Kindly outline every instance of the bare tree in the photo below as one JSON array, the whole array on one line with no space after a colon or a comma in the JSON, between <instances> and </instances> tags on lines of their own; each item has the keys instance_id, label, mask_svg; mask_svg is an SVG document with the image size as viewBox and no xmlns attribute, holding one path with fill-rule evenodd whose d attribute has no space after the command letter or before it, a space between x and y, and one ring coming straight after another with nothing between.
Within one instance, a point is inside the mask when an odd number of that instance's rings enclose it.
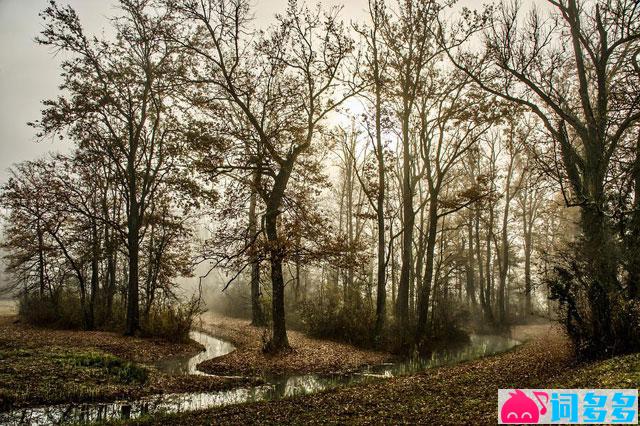
<instances>
[{"instance_id":1,"label":"bare tree","mask_svg":"<svg viewBox=\"0 0 640 426\"><path fill-rule=\"evenodd\" d=\"M278 18L278 24L254 43L254 35L247 26L250 19L249 2L244 0L211 0L203 2L185 2L171 5L191 23L173 40L194 57L201 65L190 79L194 83L203 87L209 99L217 99L242 116L252 130L252 139L245 142L258 141L247 148L253 153L248 167L259 169L263 177L258 191L265 204L264 227L268 242L271 271L273 334L270 347L276 351L289 347L285 326L283 262L284 250L278 231L278 220L291 175L300 156L308 150L315 138L322 120L352 94L341 83L347 57L352 49L352 44L337 16L338 9L325 12L298 6L294 0L290 2L286 13ZM247 163L231 165L231 168L246 167ZM255 152L258 145L261 151L260 156Z\"/></svg>"},{"instance_id":2,"label":"bare tree","mask_svg":"<svg viewBox=\"0 0 640 426\"><path fill-rule=\"evenodd\" d=\"M175 158L168 153L175 153L179 142L175 112L169 101L173 79L169 75L174 72L174 53L163 40L167 16L150 12L148 2L122 0L119 5L123 15L113 21L118 37L115 42L86 37L76 12L70 7L60 7L53 2L43 13L46 23L38 42L68 53L71 57L62 63L65 95L47 102L40 122L35 123L42 137L57 134L66 130L90 152L98 152L115 167L114 177L125 200L127 227L125 234L128 259L128 298L126 335L136 334L139 328L139 255L142 227L151 194L172 169Z\"/></svg>"},{"instance_id":3,"label":"bare tree","mask_svg":"<svg viewBox=\"0 0 640 426\"><path fill-rule=\"evenodd\" d=\"M607 214L607 177L611 170L611 160L626 135L640 119L640 94L625 92L624 74L640 41L640 9L635 1L622 0L582 3L575 0L548 1L554 10L548 19L544 19L539 10L532 10L523 21L520 16L518 3L501 3L489 21L482 55L448 52L457 67L467 73L486 91L524 107L536 115L556 143L562 167L557 170L562 182L569 182L571 194L565 194L567 204L580 206L584 241L582 254L586 257L592 279L586 287L592 319L588 352L596 353L609 350L615 343L611 325L611 294L619 285L613 253L614 245L611 228ZM451 36L451 44L459 33Z\"/></svg>"}]
</instances>

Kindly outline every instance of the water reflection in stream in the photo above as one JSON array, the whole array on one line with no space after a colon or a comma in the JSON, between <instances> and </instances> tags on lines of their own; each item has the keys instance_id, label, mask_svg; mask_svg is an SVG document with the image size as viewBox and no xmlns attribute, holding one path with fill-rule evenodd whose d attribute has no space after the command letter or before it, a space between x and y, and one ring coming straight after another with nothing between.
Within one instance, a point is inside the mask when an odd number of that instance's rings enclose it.
<instances>
[{"instance_id":1,"label":"water reflection in stream","mask_svg":"<svg viewBox=\"0 0 640 426\"><path fill-rule=\"evenodd\" d=\"M520 342L503 336L487 335L472 335L469 344L453 349L434 352L431 357L414 359L368 367L349 375L322 376L316 375L264 376L266 385L215 392L205 392L155 395L132 401L120 401L109 403L70 404L14 410L0 414L0 424L20 424L85 423L111 419L127 419L160 412L184 412L246 402L274 400L286 397L313 393L341 386L396 376L413 374L434 367L474 359L508 350L516 346ZM197 365L205 360L227 354L235 349L232 344L200 332L192 332L191 337L205 346L206 350L193 357L180 359L160 363L156 366L164 371L177 374L205 374L196 369Z\"/></svg>"}]
</instances>

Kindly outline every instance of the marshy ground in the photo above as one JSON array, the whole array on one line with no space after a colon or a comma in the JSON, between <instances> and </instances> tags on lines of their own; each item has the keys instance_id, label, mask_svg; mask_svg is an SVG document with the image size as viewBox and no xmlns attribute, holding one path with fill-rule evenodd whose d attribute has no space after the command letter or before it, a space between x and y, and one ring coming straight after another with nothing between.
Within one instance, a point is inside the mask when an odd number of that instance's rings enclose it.
<instances>
[{"instance_id":1,"label":"marshy ground","mask_svg":"<svg viewBox=\"0 0 640 426\"><path fill-rule=\"evenodd\" d=\"M389 353L361 350L350 345L308 338L304 334L293 331L288 334L293 350L278 356L264 354L261 349L263 328L250 326L247 321L205 314L199 324L200 329L235 344L236 350L230 354L201 364L198 369L212 374L231 375L236 377L219 377L178 374L168 374L155 367L163 361L192 356L204 348L194 341L183 343L172 343L159 339L125 337L117 333L102 331L59 330L35 327L20 322L15 314L15 303L1 300L0 313L0 410L73 402L101 402L134 399L154 394L189 392L212 392L261 383L256 377L265 374L302 373L344 373L366 365L378 364L391 357Z\"/></svg>"},{"instance_id":2,"label":"marshy ground","mask_svg":"<svg viewBox=\"0 0 640 426\"><path fill-rule=\"evenodd\" d=\"M206 392L222 390L255 383L255 379L213 377L165 374L154 366L161 361L193 355L202 350L201 346L194 342L179 344L156 339L130 338L113 332L58 330L33 327L19 322L5 305L0 319L0 410L70 402L108 401L139 398L146 395L179 392Z\"/></svg>"},{"instance_id":3,"label":"marshy ground","mask_svg":"<svg viewBox=\"0 0 640 426\"><path fill-rule=\"evenodd\" d=\"M177 414L140 419L135 424L176 424L180 425L229 424L417 424L495 424L497 420L497 390L501 388L637 388L640 384L640 354L617 357L609 360L584 364L575 363L568 341L560 329L554 326L535 326L531 327L516 327L513 337L529 339L526 343L509 352L457 365L432 369L416 375L396 378L276 401L229 406L197 412Z\"/></svg>"},{"instance_id":4,"label":"marshy ground","mask_svg":"<svg viewBox=\"0 0 640 426\"><path fill-rule=\"evenodd\" d=\"M391 358L389 353L361 350L349 345L310 338L293 330L288 335L294 350L278 356L266 355L261 350L263 328L250 326L247 321L204 314L197 328L235 344L236 350L230 354L202 363L199 368L210 373L244 375L247 379L165 374L153 366L159 361L197 353L202 348L194 342L176 344L151 339L129 338L113 333L41 329L18 323L10 308L3 305L0 323L0 409L70 402L103 401L135 398L158 393L213 391L245 386L256 381L250 377L266 374L293 374L349 372L365 365L379 364ZM605 361L582 364L575 363L568 340L559 327L548 325L514 327L512 337L526 342L512 351L456 365L436 368L414 375L342 387L310 395L286 398L276 401L241 404L193 412L143 417L133 422L139 424L283 424L366 423L496 424L497 390L501 388L634 388L640 387L640 355L627 355Z\"/></svg>"}]
</instances>

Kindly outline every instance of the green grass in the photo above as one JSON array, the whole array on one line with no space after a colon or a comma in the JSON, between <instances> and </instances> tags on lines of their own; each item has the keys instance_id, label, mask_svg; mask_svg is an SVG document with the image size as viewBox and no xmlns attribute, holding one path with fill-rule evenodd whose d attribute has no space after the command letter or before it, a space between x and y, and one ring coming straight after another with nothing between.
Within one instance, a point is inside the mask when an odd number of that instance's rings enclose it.
<instances>
[{"instance_id":1,"label":"green grass","mask_svg":"<svg viewBox=\"0 0 640 426\"><path fill-rule=\"evenodd\" d=\"M139 390L148 380L148 370L133 363L107 353L91 350L72 350L59 348L17 349L0 348L0 408L5 409L26 405L55 403L72 401L77 402L103 400L127 395Z\"/></svg>"},{"instance_id":2,"label":"green grass","mask_svg":"<svg viewBox=\"0 0 640 426\"><path fill-rule=\"evenodd\" d=\"M138 383L142 384L146 382L148 377L148 372L146 369L139 367L134 363L129 361L125 361L115 356L108 354L104 354L96 352L90 352L86 353L73 353L61 359L77 367L84 367L88 368L101 369L105 370L107 374L119 379L123 383Z\"/></svg>"},{"instance_id":3,"label":"green grass","mask_svg":"<svg viewBox=\"0 0 640 426\"><path fill-rule=\"evenodd\" d=\"M559 377L553 387L558 388L562 387L567 388L636 388L640 387L640 354L636 353L617 357L601 361L581 365L577 368L569 371Z\"/></svg>"}]
</instances>

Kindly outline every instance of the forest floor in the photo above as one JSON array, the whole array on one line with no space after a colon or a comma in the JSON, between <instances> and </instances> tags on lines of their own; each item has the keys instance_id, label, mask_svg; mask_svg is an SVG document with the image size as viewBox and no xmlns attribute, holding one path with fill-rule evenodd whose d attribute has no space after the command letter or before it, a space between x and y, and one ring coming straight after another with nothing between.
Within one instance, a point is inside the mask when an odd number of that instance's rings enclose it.
<instances>
[{"instance_id":1,"label":"forest floor","mask_svg":"<svg viewBox=\"0 0 640 426\"><path fill-rule=\"evenodd\" d=\"M256 383L257 379L245 379L166 374L156 369L153 364L163 360L192 355L203 349L194 341L182 344L170 343L162 340L125 337L116 333L100 331L79 331L38 328L16 322L16 317L8 314L8 309L1 309L4 316L0 316L0 410L30 406L71 402L104 401L140 397L152 394L178 392L215 391Z\"/></svg>"},{"instance_id":2,"label":"forest floor","mask_svg":"<svg viewBox=\"0 0 640 426\"><path fill-rule=\"evenodd\" d=\"M261 383L256 377L263 374L300 373L344 373L369 365L382 363L392 356L387 353L362 350L346 344L309 338L300 332L289 331L288 336L293 349L287 353L275 356L264 354L261 349L263 328L251 326L248 321L204 314L198 328L233 343L236 348L235 352L197 366L203 371L222 375L231 374L237 377L214 377L166 374L154 367L157 362L178 357L189 357L203 349L194 341L182 344L171 343L158 339L132 338L105 331L60 330L34 327L17 321L15 302L0 300L0 411L16 408L69 402L110 401L122 399L134 399L153 394L180 392L208 392Z\"/></svg>"},{"instance_id":3,"label":"forest floor","mask_svg":"<svg viewBox=\"0 0 640 426\"><path fill-rule=\"evenodd\" d=\"M314 339L296 331L287 331L288 339L292 349L286 353L275 355L265 354L262 350L263 336L267 335L264 328L251 326L247 320L224 317L211 313L203 314L199 328L212 335L231 342L237 349L226 355L202 363L197 367L202 371L212 374L227 374L253 376L265 374L301 374L316 373L320 374L347 373L366 366L383 363L393 357L389 353L360 349L350 345L331 341Z\"/></svg>"},{"instance_id":4,"label":"forest floor","mask_svg":"<svg viewBox=\"0 0 640 426\"><path fill-rule=\"evenodd\" d=\"M396 424L400 423L447 424L495 424L497 420L497 390L503 388L636 388L640 386L640 354L634 354L597 362L580 364L574 362L568 340L556 326L517 327L513 337L530 339L512 351L462 364L437 368L412 376L393 378L372 383L340 388L312 395L289 398L277 401L235 405L196 412L157 416L139 420L137 424L166 424L187 425L212 424Z\"/></svg>"}]
</instances>

